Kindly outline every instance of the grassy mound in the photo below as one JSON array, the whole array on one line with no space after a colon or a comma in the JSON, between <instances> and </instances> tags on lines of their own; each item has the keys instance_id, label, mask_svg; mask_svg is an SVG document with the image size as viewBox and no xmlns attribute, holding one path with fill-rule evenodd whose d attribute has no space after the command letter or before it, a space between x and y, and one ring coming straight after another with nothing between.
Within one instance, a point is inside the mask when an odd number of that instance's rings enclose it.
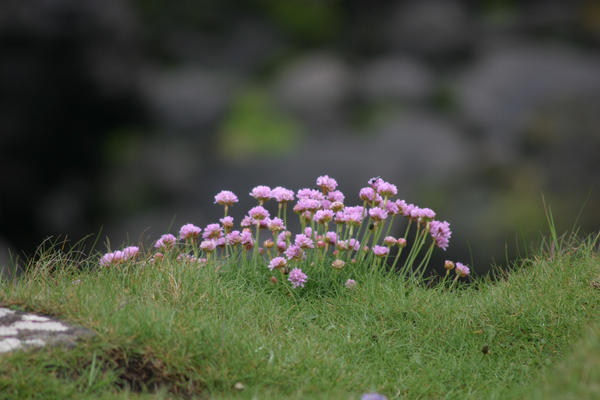
<instances>
[{"instance_id":1,"label":"grassy mound","mask_svg":"<svg viewBox=\"0 0 600 400\"><path fill-rule=\"evenodd\" d=\"M362 392L376 391L390 398L435 398L462 399L543 397L560 389L554 398L597 396L599 392L600 332L596 321L600 308L600 262L597 237L552 247L549 251L527 260L495 280L481 279L465 284L429 288L372 272L356 277L357 287L348 290L342 285L315 284L295 293L271 282L265 265L242 271L235 264L195 266L181 263L102 269L89 266L95 262L56 252L43 253L23 277L0 283L0 305L59 316L94 330L97 336L73 349L51 348L0 355L0 398L157 398L177 396L207 398L309 398L314 399L359 398Z\"/></svg>"}]
</instances>

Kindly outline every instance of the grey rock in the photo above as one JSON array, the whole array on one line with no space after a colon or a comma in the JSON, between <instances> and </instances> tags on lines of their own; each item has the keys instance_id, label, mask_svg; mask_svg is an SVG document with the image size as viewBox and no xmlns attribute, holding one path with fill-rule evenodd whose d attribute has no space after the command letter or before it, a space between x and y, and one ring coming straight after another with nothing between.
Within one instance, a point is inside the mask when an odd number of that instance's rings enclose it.
<instances>
[{"instance_id":1,"label":"grey rock","mask_svg":"<svg viewBox=\"0 0 600 400\"><path fill-rule=\"evenodd\" d=\"M458 103L465 118L483 132L489 146L500 157L507 157L507 161L511 160L510 155L516 156L515 151L526 128L537 116L541 110L552 104L564 102L586 104L591 101L600 102L600 58L576 50L555 45L544 46L534 45L503 45L485 52L474 66L462 73L455 83Z\"/></svg>"},{"instance_id":2,"label":"grey rock","mask_svg":"<svg viewBox=\"0 0 600 400\"><path fill-rule=\"evenodd\" d=\"M314 122L327 123L340 117L344 100L350 90L350 74L346 65L339 59L331 54L314 54L295 61L284 70L275 82L275 95L282 106L289 111L308 122Z\"/></svg>"},{"instance_id":3,"label":"grey rock","mask_svg":"<svg viewBox=\"0 0 600 400\"><path fill-rule=\"evenodd\" d=\"M434 82L433 75L426 65L418 62L417 60L406 57L391 56L375 60L364 67L359 74L359 91L364 98L369 101L392 100L422 101L432 94L434 86Z\"/></svg>"},{"instance_id":4,"label":"grey rock","mask_svg":"<svg viewBox=\"0 0 600 400\"><path fill-rule=\"evenodd\" d=\"M54 318L31 313L26 313L9 309L0 306L0 353L21 349L40 347L48 345L63 345L69 347L75 346L79 340L87 339L95 335L93 331L80 326L64 322Z\"/></svg>"},{"instance_id":5,"label":"grey rock","mask_svg":"<svg viewBox=\"0 0 600 400\"><path fill-rule=\"evenodd\" d=\"M162 125L165 130L177 133L191 133L196 134L214 126L226 110L230 102L234 86L232 77L200 67L188 67L180 69L147 72L142 80L142 90L145 95L149 107L158 123Z\"/></svg>"},{"instance_id":6,"label":"grey rock","mask_svg":"<svg viewBox=\"0 0 600 400\"><path fill-rule=\"evenodd\" d=\"M388 43L393 47L397 49L414 51L425 55L438 55L469 47L473 39L472 34L474 27L462 4L453 0L423 0L411 2L401 2L386 20L387 24L385 29Z\"/></svg>"}]
</instances>

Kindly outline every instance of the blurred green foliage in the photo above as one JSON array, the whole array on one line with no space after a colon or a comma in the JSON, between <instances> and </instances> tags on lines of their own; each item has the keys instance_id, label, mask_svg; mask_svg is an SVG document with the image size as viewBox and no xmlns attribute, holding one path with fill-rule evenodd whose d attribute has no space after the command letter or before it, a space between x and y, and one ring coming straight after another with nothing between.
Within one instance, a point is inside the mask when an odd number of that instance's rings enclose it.
<instances>
[{"instance_id":1,"label":"blurred green foliage","mask_svg":"<svg viewBox=\"0 0 600 400\"><path fill-rule=\"evenodd\" d=\"M225 118L218 139L218 149L221 156L228 161L244 160L249 158L268 155L270 157L284 155L294 149L301 140L301 134L299 126L293 120L277 109L263 88L251 87L242 91L234 100L229 113Z\"/></svg>"}]
</instances>

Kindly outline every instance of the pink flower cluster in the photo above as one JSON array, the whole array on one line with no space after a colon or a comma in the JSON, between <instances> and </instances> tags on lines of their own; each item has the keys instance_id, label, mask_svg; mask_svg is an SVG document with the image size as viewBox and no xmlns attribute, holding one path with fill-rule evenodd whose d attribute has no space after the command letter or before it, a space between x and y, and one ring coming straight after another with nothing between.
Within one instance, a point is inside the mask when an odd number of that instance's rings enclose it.
<instances>
[{"instance_id":1,"label":"pink flower cluster","mask_svg":"<svg viewBox=\"0 0 600 400\"><path fill-rule=\"evenodd\" d=\"M119 264L135 259L139 252L139 248L136 246L130 246L123 249L112 252L107 253L102 256L99 262L100 265L105 267L111 265Z\"/></svg>"},{"instance_id":2,"label":"pink flower cluster","mask_svg":"<svg viewBox=\"0 0 600 400\"><path fill-rule=\"evenodd\" d=\"M152 256L153 261L166 259L186 261L211 260L215 257L234 258L246 263L250 254L255 264L265 262L270 270L276 270L287 276L293 288L303 287L308 278L303 269L307 271L332 265L338 271L353 265L361 265L365 263L383 264L392 253L392 247L397 246L396 264L403 248L407 246L406 237L411 226L418 226L417 237L410 246L411 262L418 255L427 235L431 236L432 244L444 250L448 247L451 234L449 222L435 220L436 213L432 209L419 207L394 198L399 192L396 186L379 178L373 178L359 192L358 197L363 205L345 205L346 196L338 189L338 182L327 174L316 178L316 188L303 188L295 191L279 186L273 188L263 185L256 186L248 194L258 202L239 222L239 229L235 229L234 218L227 215L230 207L239 201L238 197L229 190L220 191L214 198L216 203L224 207L225 215L216 223L207 224L203 229L189 222L180 228L178 238L169 233L162 235L153 246L161 252ZM101 266L133 259L138 251L136 247L135 253L130 250L105 254L100 261ZM287 204L295 202L291 207L298 217L303 230L295 235L287 229ZM399 238L389 235L395 219L403 217L406 222L404 238ZM277 203L276 209L269 207L270 199ZM333 265L327 258L332 256L337 260ZM357 284L350 279L347 287ZM263 231L270 237L265 240ZM430 257L430 250L424 257Z\"/></svg>"}]
</instances>

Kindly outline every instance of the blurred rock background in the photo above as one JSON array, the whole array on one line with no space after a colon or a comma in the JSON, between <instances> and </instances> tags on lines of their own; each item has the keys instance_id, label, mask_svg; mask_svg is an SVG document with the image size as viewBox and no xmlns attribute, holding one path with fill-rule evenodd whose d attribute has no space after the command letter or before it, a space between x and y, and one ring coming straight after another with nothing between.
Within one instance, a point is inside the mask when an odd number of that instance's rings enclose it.
<instances>
[{"instance_id":1,"label":"blurred rock background","mask_svg":"<svg viewBox=\"0 0 600 400\"><path fill-rule=\"evenodd\" d=\"M309 187L320 173L336 177L347 197L347 204L359 203L354 196L370 177L379 175L398 185L402 199L435 209L440 219L451 221L455 233L448 252L438 257L464 260L483 273L491 263L505 263L546 232L542 193L553 208L560 232L570 228L576 219L582 233L599 231L598 183L600 179L600 1L462 1L442 0L366 2L355 0L213 0L172 2L165 0L4 0L0 14L0 263L6 265L10 254L30 254L47 235L66 235L73 241L100 230L114 248L126 241L150 244L158 235L190 221L203 226L219 217L221 209L212 205L214 195L223 188L235 191L242 201L232 214L239 218L251 203L246 193L256 184Z\"/></svg>"}]
</instances>

